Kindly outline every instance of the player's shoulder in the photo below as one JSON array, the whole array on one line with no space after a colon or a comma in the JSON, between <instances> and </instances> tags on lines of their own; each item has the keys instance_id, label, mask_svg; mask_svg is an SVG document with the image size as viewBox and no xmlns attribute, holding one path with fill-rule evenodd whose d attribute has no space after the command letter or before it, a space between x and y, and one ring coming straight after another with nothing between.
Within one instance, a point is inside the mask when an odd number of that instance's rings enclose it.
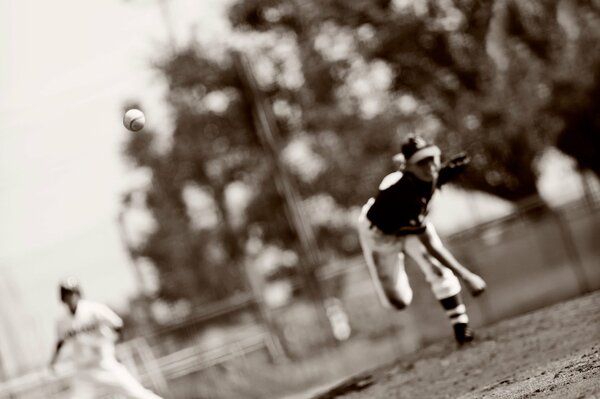
<instances>
[{"instance_id":1,"label":"player's shoulder","mask_svg":"<svg viewBox=\"0 0 600 399\"><path fill-rule=\"evenodd\" d=\"M382 180L379 186L379 190L382 191L389 189L392 186L398 183L402 178L403 177L403 173L399 171L396 171L385 176Z\"/></svg>"},{"instance_id":2,"label":"player's shoulder","mask_svg":"<svg viewBox=\"0 0 600 399\"><path fill-rule=\"evenodd\" d=\"M81 299L78 305L78 306L82 312L83 313L93 313L101 311L102 311L107 307L104 304L99 302Z\"/></svg>"},{"instance_id":3,"label":"player's shoulder","mask_svg":"<svg viewBox=\"0 0 600 399\"><path fill-rule=\"evenodd\" d=\"M80 299L78 303L78 308L83 309L94 308L96 305L97 307L96 302L91 301L86 299Z\"/></svg>"}]
</instances>

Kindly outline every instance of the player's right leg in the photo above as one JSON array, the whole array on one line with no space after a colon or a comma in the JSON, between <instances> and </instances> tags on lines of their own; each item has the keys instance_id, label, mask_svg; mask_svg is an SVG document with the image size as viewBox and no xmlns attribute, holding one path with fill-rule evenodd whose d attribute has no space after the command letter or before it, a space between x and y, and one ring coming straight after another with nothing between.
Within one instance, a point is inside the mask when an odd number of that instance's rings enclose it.
<instances>
[{"instance_id":1,"label":"player's right leg","mask_svg":"<svg viewBox=\"0 0 600 399\"><path fill-rule=\"evenodd\" d=\"M125 366L117 362L114 363L112 372L113 372L115 379L118 383L117 391L129 398L136 399L161 399L160 397L144 387L132 376Z\"/></svg>"}]
</instances>

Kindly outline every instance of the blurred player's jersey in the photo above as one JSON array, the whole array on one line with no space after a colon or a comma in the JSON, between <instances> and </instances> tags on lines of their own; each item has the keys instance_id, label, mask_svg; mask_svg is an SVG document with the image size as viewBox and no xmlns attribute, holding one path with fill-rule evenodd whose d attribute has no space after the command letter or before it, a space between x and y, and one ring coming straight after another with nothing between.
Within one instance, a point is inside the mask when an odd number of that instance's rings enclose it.
<instances>
[{"instance_id":1,"label":"blurred player's jersey","mask_svg":"<svg viewBox=\"0 0 600 399\"><path fill-rule=\"evenodd\" d=\"M371 224L386 234L399 236L413 234L422 234L425 230L425 220L429 212L429 204L436 190L457 177L464 169L467 163L463 157L458 157L442 167L436 180L432 182L422 181L410 173L404 173L397 171L386 176L381 182L377 195L373 197L374 201L371 205L366 215Z\"/></svg>"},{"instance_id":2,"label":"blurred player's jersey","mask_svg":"<svg viewBox=\"0 0 600 399\"><path fill-rule=\"evenodd\" d=\"M121 318L104 304L83 300L79 300L75 314L68 313L58 321L58 338L64 340L65 345L70 346L72 359L77 366L89 366L97 364L106 359L114 359L114 355L115 349L114 344L117 337L114 329L122 327L122 322Z\"/></svg>"},{"instance_id":3,"label":"blurred player's jersey","mask_svg":"<svg viewBox=\"0 0 600 399\"><path fill-rule=\"evenodd\" d=\"M386 234L396 235L419 234L425 230L424 222L429 208L429 204L436 187L434 182L425 182L418 179L409 173L394 172L384 178L379 187L379 191L367 213L367 218L373 225Z\"/></svg>"}]
</instances>

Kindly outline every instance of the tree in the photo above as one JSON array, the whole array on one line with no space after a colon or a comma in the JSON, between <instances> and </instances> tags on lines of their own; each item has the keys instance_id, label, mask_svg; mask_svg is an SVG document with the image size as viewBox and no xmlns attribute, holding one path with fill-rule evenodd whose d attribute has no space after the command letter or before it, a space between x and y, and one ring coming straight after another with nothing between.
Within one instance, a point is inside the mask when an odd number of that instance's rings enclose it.
<instances>
[{"instance_id":1,"label":"tree","mask_svg":"<svg viewBox=\"0 0 600 399\"><path fill-rule=\"evenodd\" d=\"M341 119L372 134L371 123L381 128L378 119L358 118L360 112L342 111L344 88L361 78L353 72L359 64L384 65L392 74L392 84L387 89L387 98L393 101L408 95L418 102L412 123L391 116L399 114L396 108L383 109L381 113L394 122L386 127L389 138L382 148L397 148L397 141L393 136L393 123L402 122L412 128L426 125L431 135L450 153L465 148L474 158L473 166L459 182L463 187L480 190L515 202L537 194L537 158L547 145L557 145L569 152L564 140L580 148L579 160L590 159L589 148L584 150L575 139L582 136L592 145L597 135L585 133L593 123L594 109L586 110L571 102L570 111L560 110L547 93L560 92L562 86L556 84L557 67L564 44L564 34L559 28L559 19L555 15L558 6L540 1L523 3L515 1L477 2L468 0L415 2L401 9L392 1L341 1L248 0L239 2L231 9L230 18L237 28L266 32L290 31L296 37L306 82L303 97L316 100L303 108L307 131L316 135L328 128L337 134L341 143L359 139L356 130L348 131L337 122ZM570 3L577 24L587 18L588 37L595 32L592 5L582 6L566 1L560 3ZM572 128L565 128L558 141L555 128L562 120L581 121ZM372 160L348 150L354 162L369 165ZM585 98L593 98L588 85L584 85ZM592 52L596 38L583 47ZM577 87L572 73L567 88ZM340 171L332 167L331 172L339 177Z\"/></svg>"},{"instance_id":2,"label":"tree","mask_svg":"<svg viewBox=\"0 0 600 399\"><path fill-rule=\"evenodd\" d=\"M244 231L237 228L236 220L228 203L227 190L233 182L247 182L254 185L253 179L266 179L267 171L260 170L261 150L253 132L247 104L241 91L239 81L230 59L225 55L218 59L209 57L199 49L189 48L179 52L158 65L169 86L168 106L173 110L174 131L169 145L159 148L158 135L146 131L132 134L124 152L137 168L147 168L151 171L152 181L146 192L146 207L156 221L156 228L136 250L136 256L150 259L161 275L160 297L168 300L183 299L219 299L243 288Z\"/></svg>"},{"instance_id":3,"label":"tree","mask_svg":"<svg viewBox=\"0 0 600 399\"><path fill-rule=\"evenodd\" d=\"M540 106L530 116L532 126L543 126L544 134L550 143L575 159L581 169L590 169L600 176L598 157L600 153L600 127L597 98L600 91L600 58L597 48L600 43L600 9L597 4L573 0L563 0L556 2L533 2L527 3L506 0L497 2L491 26L491 35L494 42L493 58L501 78L506 78L510 69L518 66L535 78L535 84L518 94L518 104L536 103ZM521 57L513 57L518 51L528 54L527 62ZM516 92L514 84L512 92Z\"/></svg>"},{"instance_id":4,"label":"tree","mask_svg":"<svg viewBox=\"0 0 600 399\"><path fill-rule=\"evenodd\" d=\"M160 274L159 298L169 301L186 299L194 302L221 299L245 288L243 270L247 254L246 246L249 240L258 240L267 245L300 251L298 237L291 225L284 198L274 182L275 165L265 152L256 133L250 104L232 60L231 50L226 48L217 58L201 48L193 45L167 57L158 67L169 84L167 102L173 113L174 132L167 145L161 145L160 134L147 130L131 134L124 152L136 168L147 168L151 173L151 183L144 191L145 206L155 221L155 227L133 251L133 257L149 259ZM229 191L235 185L245 187L247 191L242 209L231 209ZM124 207L128 206L134 193L128 193L124 198Z\"/></svg>"},{"instance_id":5,"label":"tree","mask_svg":"<svg viewBox=\"0 0 600 399\"><path fill-rule=\"evenodd\" d=\"M472 157L472 165L458 182L462 187L486 192L514 202L537 195L537 157L551 144L574 156L582 167L598 171L598 56L598 7L573 0L557 2L498 0L494 2L426 0L401 8L400 2L361 0L347 2L336 0L240 0L232 6L229 16L239 36L253 38L251 59L262 91L271 104L281 136L280 155L299 188L302 204L309 209L310 222L326 261L359 251L352 219L365 199L371 196L381 177L392 169L391 158L408 132L416 130L437 141L448 155L465 149ZM146 193L146 205L158 226L136 250L137 255L151 259L163 277L160 296L169 299L199 295L218 299L242 288L240 268L249 238L278 247L301 251L281 194L274 183L274 166L264 153L257 137L252 112L226 45L217 56L194 44L167 56L158 66L169 85L167 102L173 113L174 131L169 145L161 147L156 135L148 131L131 135L126 152L136 167L150 169L153 181ZM247 189L245 205L239 212L231 212L228 191L237 184ZM247 40L237 47L249 48Z\"/></svg>"}]
</instances>

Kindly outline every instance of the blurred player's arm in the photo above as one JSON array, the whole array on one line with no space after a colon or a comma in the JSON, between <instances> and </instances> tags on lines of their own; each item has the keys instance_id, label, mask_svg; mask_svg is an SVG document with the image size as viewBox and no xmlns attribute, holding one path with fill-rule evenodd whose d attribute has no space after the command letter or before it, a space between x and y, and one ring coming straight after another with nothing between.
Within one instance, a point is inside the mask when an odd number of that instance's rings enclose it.
<instances>
[{"instance_id":1,"label":"blurred player's arm","mask_svg":"<svg viewBox=\"0 0 600 399\"><path fill-rule=\"evenodd\" d=\"M62 346L63 348L64 343L64 339L59 339L56 345L55 350L50 361L49 366L50 369L54 369L54 367L59 356Z\"/></svg>"},{"instance_id":2,"label":"blurred player's arm","mask_svg":"<svg viewBox=\"0 0 600 399\"><path fill-rule=\"evenodd\" d=\"M449 268L467 284L472 294L476 296L482 293L486 288L486 283L481 277L464 267L450 252L443 244L437 233L431 224L428 224L424 233L419 235L421 241L428 251L431 256L432 256L445 266Z\"/></svg>"},{"instance_id":3,"label":"blurred player's arm","mask_svg":"<svg viewBox=\"0 0 600 399\"><path fill-rule=\"evenodd\" d=\"M69 337L69 335L67 332L68 328L65 323L64 320L60 320L56 326L57 340L54 352L49 363L49 369L53 370L61 352L61 350Z\"/></svg>"},{"instance_id":4,"label":"blurred player's arm","mask_svg":"<svg viewBox=\"0 0 600 399\"><path fill-rule=\"evenodd\" d=\"M466 153L462 153L455 156L448 161L444 165L440 170L437 185L439 187L457 178L466 168L470 161L469 157Z\"/></svg>"},{"instance_id":5,"label":"blurred player's arm","mask_svg":"<svg viewBox=\"0 0 600 399\"><path fill-rule=\"evenodd\" d=\"M96 315L100 323L109 326L113 331L117 333L119 340L121 337L123 326L123 320L112 310L107 306L102 304L98 304L96 311Z\"/></svg>"}]
</instances>

